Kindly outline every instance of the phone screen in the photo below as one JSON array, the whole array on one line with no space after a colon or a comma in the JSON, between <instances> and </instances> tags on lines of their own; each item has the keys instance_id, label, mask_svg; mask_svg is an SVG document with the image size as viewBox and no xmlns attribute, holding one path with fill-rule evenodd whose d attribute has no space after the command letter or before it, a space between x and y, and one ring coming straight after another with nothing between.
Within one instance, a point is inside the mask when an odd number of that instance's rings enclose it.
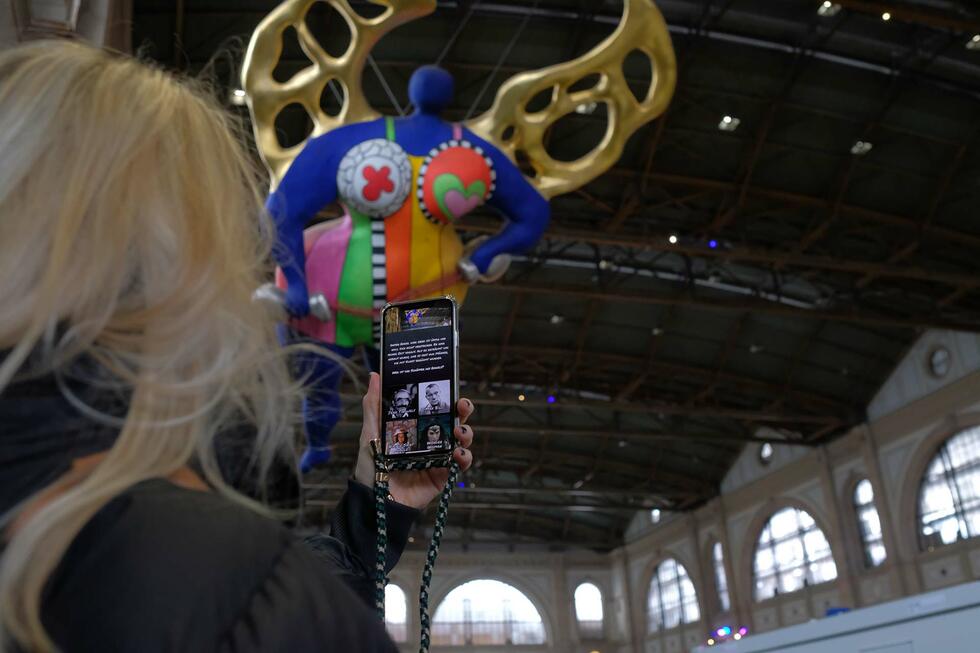
<instances>
[{"instance_id":1,"label":"phone screen","mask_svg":"<svg viewBox=\"0 0 980 653\"><path fill-rule=\"evenodd\" d=\"M383 314L382 363L382 434L384 451L387 456L434 455L451 451L456 415L457 390L455 321L456 317L455 302L446 298L387 306Z\"/></svg>"}]
</instances>

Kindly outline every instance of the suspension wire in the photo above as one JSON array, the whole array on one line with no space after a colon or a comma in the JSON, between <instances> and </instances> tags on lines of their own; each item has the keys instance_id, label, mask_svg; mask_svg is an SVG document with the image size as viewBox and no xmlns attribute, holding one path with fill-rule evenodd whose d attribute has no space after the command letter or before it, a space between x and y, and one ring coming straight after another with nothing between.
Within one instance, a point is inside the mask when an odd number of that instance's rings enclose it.
<instances>
[{"instance_id":1,"label":"suspension wire","mask_svg":"<svg viewBox=\"0 0 980 653\"><path fill-rule=\"evenodd\" d=\"M389 100L394 106L400 116L404 116L405 113L380 70L372 55L368 55L368 62L378 78Z\"/></svg>"},{"instance_id":2,"label":"suspension wire","mask_svg":"<svg viewBox=\"0 0 980 653\"><path fill-rule=\"evenodd\" d=\"M513 49L529 22L531 16L538 7L540 0L535 0L531 8L525 14L520 25L513 35L507 46L498 59L493 69L488 76L478 95L467 112L464 121L470 119L491 84Z\"/></svg>"},{"instance_id":3,"label":"suspension wire","mask_svg":"<svg viewBox=\"0 0 980 653\"><path fill-rule=\"evenodd\" d=\"M475 9L481 0L473 0L463 18L462 18L435 61L433 65L438 66L443 62L463 30L471 19Z\"/></svg>"}]
</instances>

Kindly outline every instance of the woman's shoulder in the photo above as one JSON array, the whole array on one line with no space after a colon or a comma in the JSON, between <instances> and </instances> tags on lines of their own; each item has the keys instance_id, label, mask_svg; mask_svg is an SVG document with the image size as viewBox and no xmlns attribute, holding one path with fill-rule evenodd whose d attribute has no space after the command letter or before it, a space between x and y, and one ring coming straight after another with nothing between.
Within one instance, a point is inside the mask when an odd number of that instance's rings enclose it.
<instances>
[{"instance_id":1,"label":"woman's shoulder","mask_svg":"<svg viewBox=\"0 0 980 653\"><path fill-rule=\"evenodd\" d=\"M131 650L138 642L141 650L261 650L268 645L283 651L278 645L317 635L316 617L342 603L360 603L283 525L223 496L181 488L161 479L138 484L106 505L78 534L49 583L44 599L44 620L56 643L73 642L72 650ZM347 608L352 620L363 624L370 611L353 619L356 608Z\"/></svg>"},{"instance_id":2,"label":"woman's shoulder","mask_svg":"<svg viewBox=\"0 0 980 653\"><path fill-rule=\"evenodd\" d=\"M92 564L111 551L114 571L150 576L154 580L163 581L171 577L169 571L183 571L190 566L199 580L186 578L185 582L201 583L220 575L227 569L240 569L240 563L249 561L253 569L244 576L261 574L262 563L271 563L293 540L289 531L278 522L220 494L193 490L178 486L164 479L151 479L137 484L108 503L86 525L75 539L65 557L63 567L79 563Z\"/></svg>"}]
</instances>

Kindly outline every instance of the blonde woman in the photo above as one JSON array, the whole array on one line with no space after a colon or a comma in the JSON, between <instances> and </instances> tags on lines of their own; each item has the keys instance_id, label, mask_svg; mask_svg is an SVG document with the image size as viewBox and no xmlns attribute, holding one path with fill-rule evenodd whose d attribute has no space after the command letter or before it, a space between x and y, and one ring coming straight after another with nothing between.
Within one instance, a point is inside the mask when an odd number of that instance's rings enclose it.
<instances>
[{"instance_id":1,"label":"blonde woman","mask_svg":"<svg viewBox=\"0 0 980 653\"><path fill-rule=\"evenodd\" d=\"M378 432L379 383L373 375L364 402L365 420L354 479L336 511L333 532L303 544L270 516L270 510L233 487L221 461L233 458L218 435L246 432L249 452L236 463L236 475L260 497L276 461L296 467L291 449L296 389L288 378L269 317L249 300L254 289L269 276L270 227L262 210L261 181L223 111L192 85L130 59L69 42L39 42L0 53L0 406L0 651L395 651L369 607L373 563L372 463L364 448ZM392 475L388 566L398 560L411 522L445 482L445 470ZM465 469L473 459L462 447L454 455ZM467 448L473 432L464 425L456 433ZM460 416L472 413L472 403L461 400Z\"/></svg>"}]
</instances>

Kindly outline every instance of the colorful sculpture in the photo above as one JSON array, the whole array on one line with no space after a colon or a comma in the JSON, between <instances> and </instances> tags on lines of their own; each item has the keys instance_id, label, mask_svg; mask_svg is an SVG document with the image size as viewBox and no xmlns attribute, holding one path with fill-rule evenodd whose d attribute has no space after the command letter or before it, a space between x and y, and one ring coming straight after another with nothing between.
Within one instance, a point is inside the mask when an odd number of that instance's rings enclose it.
<instances>
[{"instance_id":1,"label":"colorful sculpture","mask_svg":"<svg viewBox=\"0 0 980 653\"><path fill-rule=\"evenodd\" d=\"M576 189L608 169L618 158L629 134L664 111L674 90L676 64L665 23L651 0L626 0L620 26L606 41L576 60L515 76L502 85L490 110L464 126L443 121L439 115L452 99L453 82L445 70L423 66L411 76L409 93L416 112L405 118L378 117L368 106L359 83L368 52L385 31L436 8L434 0L376 0L388 10L372 20L361 17L342 0L325 0L342 14L352 32L351 46L340 58L327 55L305 25L305 14L316 0L286 0L255 30L242 73L260 152L270 171L274 189L266 205L276 222L281 248L277 254L292 330L347 358L357 345L374 346L381 330L376 316L385 302L452 294L462 303L469 283L494 281L506 271L510 255L533 247L546 228L549 217L548 197ZM304 407L309 445L300 463L304 472L329 460L328 438L340 411L336 387L342 375L330 355L303 354L299 363L315 387ZM571 163L550 158L543 143L546 128L581 105L602 102L607 106L608 125L604 139L592 152ZM507 218L500 233L465 248L451 225L484 202ZM286 105L298 101L311 116L315 129L306 143L290 148L281 147L275 134L274 119ZM281 53L283 30L292 25L313 65L280 84L271 75ZM638 100L627 85L622 68L626 56L636 49L649 57L653 76L646 95ZM331 80L344 90L344 104L336 118L323 113L318 100ZM343 218L302 231L318 211L338 200L347 211ZM322 293L333 317L325 322L308 315L310 292ZM551 89L550 106L529 114L525 105L536 93ZM536 172L532 179L525 178L513 161L522 150ZM595 86L570 92L577 81L598 72Z\"/></svg>"}]
</instances>

